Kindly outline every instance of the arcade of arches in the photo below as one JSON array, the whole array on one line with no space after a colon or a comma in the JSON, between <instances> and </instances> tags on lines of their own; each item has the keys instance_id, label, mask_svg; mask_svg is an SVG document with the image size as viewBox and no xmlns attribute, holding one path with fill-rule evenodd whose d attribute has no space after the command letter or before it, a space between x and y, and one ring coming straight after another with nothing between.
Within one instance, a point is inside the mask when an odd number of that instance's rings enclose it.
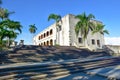
<instances>
[{"instance_id":1,"label":"arcade of arches","mask_svg":"<svg viewBox=\"0 0 120 80\"><path fill-rule=\"evenodd\" d=\"M47 41L39 44L39 45L44 46L53 46L53 40L52 39L49 41Z\"/></svg>"},{"instance_id":2,"label":"arcade of arches","mask_svg":"<svg viewBox=\"0 0 120 80\"><path fill-rule=\"evenodd\" d=\"M50 36L53 34L53 30L51 29L48 31L47 31L39 36L38 39L39 40L41 40ZM53 44L53 40L51 39L49 40L48 40L45 42L40 43L39 45L44 46L52 46Z\"/></svg>"},{"instance_id":3,"label":"arcade of arches","mask_svg":"<svg viewBox=\"0 0 120 80\"><path fill-rule=\"evenodd\" d=\"M53 30L51 28L51 30L46 32L46 33L41 34L38 38L38 40L44 39L44 38L48 37L53 34Z\"/></svg>"}]
</instances>

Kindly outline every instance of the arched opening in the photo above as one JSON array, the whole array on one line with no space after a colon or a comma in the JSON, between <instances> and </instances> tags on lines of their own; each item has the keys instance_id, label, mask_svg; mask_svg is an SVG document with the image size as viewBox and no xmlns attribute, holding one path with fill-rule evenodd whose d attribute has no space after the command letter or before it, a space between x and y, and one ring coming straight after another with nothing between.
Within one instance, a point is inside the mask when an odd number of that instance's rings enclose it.
<instances>
[{"instance_id":1,"label":"arched opening","mask_svg":"<svg viewBox=\"0 0 120 80\"><path fill-rule=\"evenodd\" d=\"M43 37L43 35L41 35L41 40Z\"/></svg>"},{"instance_id":2,"label":"arched opening","mask_svg":"<svg viewBox=\"0 0 120 80\"><path fill-rule=\"evenodd\" d=\"M44 32L44 34L44 39L46 36Z\"/></svg>"},{"instance_id":3,"label":"arched opening","mask_svg":"<svg viewBox=\"0 0 120 80\"><path fill-rule=\"evenodd\" d=\"M47 47L49 45L49 41L47 41Z\"/></svg>"},{"instance_id":4,"label":"arched opening","mask_svg":"<svg viewBox=\"0 0 120 80\"><path fill-rule=\"evenodd\" d=\"M41 46L43 46L43 43L41 43Z\"/></svg>"},{"instance_id":5,"label":"arched opening","mask_svg":"<svg viewBox=\"0 0 120 80\"><path fill-rule=\"evenodd\" d=\"M50 35L52 35L53 34L53 30L51 29L50 31Z\"/></svg>"},{"instance_id":6,"label":"arched opening","mask_svg":"<svg viewBox=\"0 0 120 80\"><path fill-rule=\"evenodd\" d=\"M51 38L50 43L50 45L53 46L53 40Z\"/></svg>"},{"instance_id":7,"label":"arched opening","mask_svg":"<svg viewBox=\"0 0 120 80\"><path fill-rule=\"evenodd\" d=\"M38 39L39 41L41 38L41 36L39 36Z\"/></svg>"},{"instance_id":8,"label":"arched opening","mask_svg":"<svg viewBox=\"0 0 120 80\"><path fill-rule=\"evenodd\" d=\"M44 43L44 47L46 45L45 41Z\"/></svg>"},{"instance_id":9,"label":"arched opening","mask_svg":"<svg viewBox=\"0 0 120 80\"><path fill-rule=\"evenodd\" d=\"M49 32L47 30L47 36L49 36Z\"/></svg>"}]
</instances>

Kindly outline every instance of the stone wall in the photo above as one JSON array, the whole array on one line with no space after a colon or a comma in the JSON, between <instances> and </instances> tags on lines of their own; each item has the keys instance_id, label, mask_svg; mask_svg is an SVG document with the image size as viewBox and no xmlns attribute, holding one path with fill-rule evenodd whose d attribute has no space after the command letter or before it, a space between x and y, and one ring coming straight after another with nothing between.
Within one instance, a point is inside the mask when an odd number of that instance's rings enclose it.
<instances>
[{"instance_id":1,"label":"stone wall","mask_svg":"<svg viewBox=\"0 0 120 80\"><path fill-rule=\"evenodd\" d=\"M120 45L105 45L105 50L111 54L112 55L116 56L120 56Z\"/></svg>"}]
</instances>

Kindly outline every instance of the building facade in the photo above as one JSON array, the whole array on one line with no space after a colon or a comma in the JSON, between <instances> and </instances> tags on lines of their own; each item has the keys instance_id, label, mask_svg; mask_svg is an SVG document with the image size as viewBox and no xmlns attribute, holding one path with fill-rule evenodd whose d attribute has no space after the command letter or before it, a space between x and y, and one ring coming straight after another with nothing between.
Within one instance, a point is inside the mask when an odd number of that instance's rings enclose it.
<instances>
[{"instance_id":1,"label":"building facade","mask_svg":"<svg viewBox=\"0 0 120 80\"><path fill-rule=\"evenodd\" d=\"M69 14L65 16L64 16L60 22L58 23L60 24L59 29L57 26L56 28L56 23L55 23L52 25L48 27L44 30L38 34L33 38L34 44L35 45L42 45L40 46L49 45L55 45L66 46L70 46L83 47L87 48L91 50L102 49L104 44L104 37L103 35L99 33L95 33L94 36L90 31L86 39L84 41L81 35L81 34L80 32L78 36L77 37L75 31L75 27L76 23L80 20L78 19L76 19L74 15L70 14ZM95 20L94 22L96 22Z\"/></svg>"}]
</instances>

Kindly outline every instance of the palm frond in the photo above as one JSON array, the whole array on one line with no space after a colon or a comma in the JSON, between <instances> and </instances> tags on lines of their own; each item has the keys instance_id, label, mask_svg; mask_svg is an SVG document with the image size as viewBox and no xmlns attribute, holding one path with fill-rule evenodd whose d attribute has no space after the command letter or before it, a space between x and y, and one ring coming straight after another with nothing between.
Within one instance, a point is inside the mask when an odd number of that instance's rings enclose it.
<instances>
[{"instance_id":1,"label":"palm frond","mask_svg":"<svg viewBox=\"0 0 120 80\"><path fill-rule=\"evenodd\" d=\"M105 30L104 27L106 26L100 23L99 22L92 32L93 34L98 33L100 33L104 35L105 34L109 34L108 30Z\"/></svg>"},{"instance_id":2,"label":"palm frond","mask_svg":"<svg viewBox=\"0 0 120 80\"><path fill-rule=\"evenodd\" d=\"M89 14L88 17L89 21L91 19L95 19L95 16L93 14Z\"/></svg>"},{"instance_id":3,"label":"palm frond","mask_svg":"<svg viewBox=\"0 0 120 80\"><path fill-rule=\"evenodd\" d=\"M87 16L85 12L76 16L74 17L78 19L79 19L79 20L75 27L76 27L75 30L79 25L79 28L77 29L80 29L75 31L77 32L76 35L78 35L78 31L81 32L81 36L82 35L84 39L86 39L89 33L89 31L93 31L93 29L95 33L97 31L94 30L95 26L95 23L91 22L91 19L94 19L96 17L94 15L90 14Z\"/></svg>"},{"instance_id":4,"label":"palm frond","mask_svg":"<svg viewBox=\"0 0 120 80\"><path fill-rule=\"evenodd\" d=\"M56 21L57 22L61 20L61 16L59 15L54 14L50 14L48 17L48 21L50 21L52 19Z\"/></svg>"},{"instance_id":5,"label":"palm frond","mask_svg":"<svg viewBox=\"0 0 120 80\"><path fill-rule=\"evenodd\" d=\"M30 33L34 33L32 34L36 33L37 27L36 28L35 24L29 25L30 28L29 29Z\"/></svg>"}]
</instances>

